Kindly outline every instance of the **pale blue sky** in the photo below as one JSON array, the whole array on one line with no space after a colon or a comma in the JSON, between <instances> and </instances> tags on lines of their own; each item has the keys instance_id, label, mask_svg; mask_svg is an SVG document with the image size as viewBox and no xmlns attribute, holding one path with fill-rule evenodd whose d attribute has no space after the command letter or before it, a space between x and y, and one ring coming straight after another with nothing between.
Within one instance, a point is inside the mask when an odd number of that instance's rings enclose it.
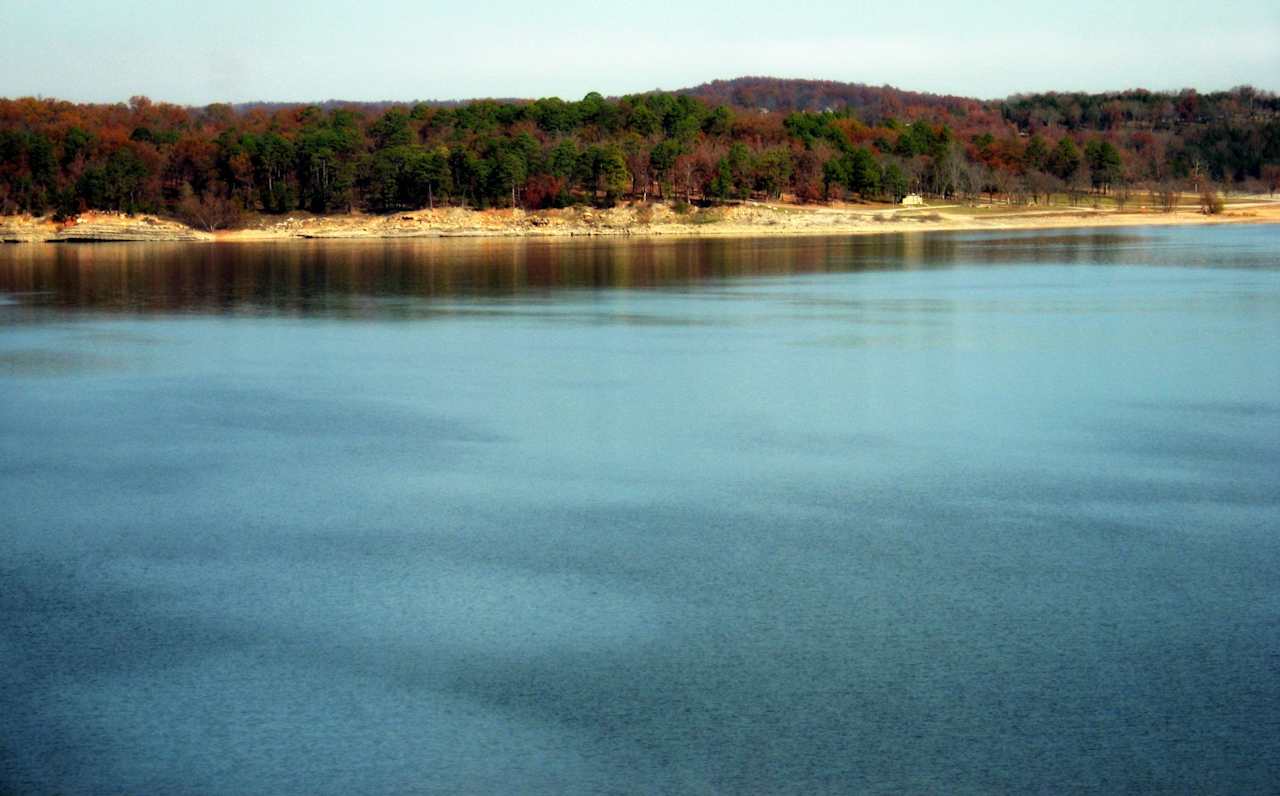
<instances>
[{"instance_id":1,"label":"pale blue sky","mask_svg":"<svg viewBox=\"0 0 1280 796\"><path fill-rule=\"evenodd\" d=\"M82 101L121 101L137 93L172 102L203 104L211 101L454 98L485 96L581 96L592 89L611 94L693 85L711 79L752 74L887 83L910 89L994 98L1029 90L1099 90L1131 87L1220 89L1243 83L1280 90L1280 1L1156 2L1149 0L915 1L870 3L745 0L738 2L433 2L429 0L281 0L218 0L199 4L169 0L0 0L0 96L43 95Z\"/></svg>"}]
</instances>

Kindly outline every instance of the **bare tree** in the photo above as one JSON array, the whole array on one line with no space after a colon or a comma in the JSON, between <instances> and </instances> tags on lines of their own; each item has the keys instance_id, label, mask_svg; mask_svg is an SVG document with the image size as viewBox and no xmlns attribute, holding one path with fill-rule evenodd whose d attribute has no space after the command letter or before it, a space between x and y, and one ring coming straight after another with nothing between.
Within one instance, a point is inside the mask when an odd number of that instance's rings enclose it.
<instances>
[{"instance_id":1,"label":"bare tree","mask_svg":"<svg viewBox=\"0 0 1280 796\"><path fill-rule=\"evenodd\" d=\"M647 202L651 181L651 165L649 153L650 149L649 142L637 135L632 134L623 142L623 149L627 170L631 179L631 194L640 196L642 202Z\"/></svg>"},{"instance_id":2,"label":"bare tree","mask_svg":"<svg viewBox=\"0 0 1280 796\"><path fill-rule=\"evenodd\" d=\"M1199 193L1201 189L1201 184L1204 179L1204 168L1203 163L1199 156L1193 156L1190 172L1190 176L1193 192Z\"/></svg>"},{"instance_id":3,"label":"bare tree","mask_svg":"<svg viewBox=\"0 0 1280 796\"><path fill-rule=\"evenodd\" d=\"M1009 184L1007 196L1011 205L1024 206L1028 203L1030 197L1028 183L1026 177L1018 178L1008 175L1006 178Z\"/></svg>"},{"instance_id":4,"label":"bare tree","mask_svg":"<svg viewBox=\"0 0 1280 796\"><path fill-rule=\"evenodd\" d=\"M981 163L962 164L959 182L966 201L972 204L980 204L980 196L991 183L988 173L989 169Z\"/></svg>"},{"instance_id":5,"label":"bare tree","mask_svg":"<svg viewBox=\"0 0 1280 796\"><path fill-rule=\"evenodd\" d=\"M190 226L199 228L209 232L233 226L241 218L241 207L235 200L215 195L211 190L203 196L197 196L188 184L184 186L177 208L179 218Z\"/></svg>"},{"instance_id":6,"label":"bare tree","mask_svg":"<svg viewBox=\"0 0 1280 796\"><path fill-rule=\"evenodd\" d=\"M697 160L695 156L690 154L682 154L676 158L672 171L677 197L682 191L684 195L683 201L687 204L692 201L692 194L695 181L695 174L697 170Z\"/></svg>"},{"instance_id":7,"label":"bare tree","mask_svg":"<svg viewBox=\"0 0 1280 796\"><path fill-rule=\"evenodd\" d=\"M1200 209L1202 213L1212 215L1218 214L1222 213L1225 208L1225 202L1223 197L1214 187L1211 183L1206 180L1203 184L1200 193Z\"/></svg>"},{"instance_id":8,"label":"bare tree","mask_svg":"<svg viewBox=\"0 0 1280 796\"><path fill-rule=\"evenodd\" d=\"M1262 167L1261 175L1269 194L1273 197L1280 188L1280 164L1267 164Z\"/></svg>"},{"instance_id":9,"label":"bare tree","mask_svg":"<svg viewBox=\"0 0 1280 796\"><path fill-rule=\"evenodd\" d=\"M1051 204L1051 198L1054 191L1058 188L1060 181L1052 175L1040 170L1033 170L1028 172L1025 179L1027 190L1031 197L1032 204Z\"/></svg>"},{"instance_id":10,"label":"bare tree","mask_svg":"<svg viewBox=\"0 0 1280 796\"><path fill-rule=\"evenodd\" d=\"M1131 183L1126 179L1122 178L1113 185L1112 197L1116 205L1117 210L1123 211L1131 199L1132 193Z\"/></svg>"},{"instance_id":11,"label":"bare tree","mask_svg":"<svg viewBox=\"0 0 1280 796\"><path fill-rule=\"evenodd\" d=\"M1089 190L1088 181L1083 169L1077 169L1075 173L1071 176L1066 185L1069 201L1072 206L1077 206L1080 201Z\"/></svg>"},{"instance_id":12,"label":"bare tree","mask_svg":"<svg viewBox=\"0 0 1280 796\"><path fill-rule=\"evenodd\" d=\"M1016 181L1011 173L1002 168L988 169L988 179L987 188L993 202L996 195L1004 196L1012 202L1012 191Z\"/></svg>"}]
</instances>

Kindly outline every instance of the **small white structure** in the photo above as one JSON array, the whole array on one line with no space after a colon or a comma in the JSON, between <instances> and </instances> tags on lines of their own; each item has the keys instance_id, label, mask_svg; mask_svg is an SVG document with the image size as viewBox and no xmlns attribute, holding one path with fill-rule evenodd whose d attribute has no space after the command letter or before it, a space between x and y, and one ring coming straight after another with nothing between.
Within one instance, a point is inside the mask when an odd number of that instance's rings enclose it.
<instances>
[{"instance_id":1,"label":"small white structure","mask_svg":"<svg viewBox=\"0 0 1280 796\"><path fill-rule=\"evenodd\" d=\"M901 199L901 204L905 206L919 206L924 204L923 198L918 194L908 194Z\"/></svg>"}]
</instances>

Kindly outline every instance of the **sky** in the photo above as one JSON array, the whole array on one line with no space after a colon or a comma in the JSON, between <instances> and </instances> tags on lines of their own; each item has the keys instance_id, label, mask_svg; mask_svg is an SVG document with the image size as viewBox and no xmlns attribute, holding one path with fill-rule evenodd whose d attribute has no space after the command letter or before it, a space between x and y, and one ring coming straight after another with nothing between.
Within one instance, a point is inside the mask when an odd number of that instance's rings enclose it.
<instances>
[{"instance_id":1,"label":"sky","mask_svg":"<svg viewBox=\"0 0 1280 796\"><path fill-rule=\"evenodd\" d=\"M167 0L0 0L0 96L48 96L77 101L114 102L145 94L155 100L197 105L218 101L396 100L558 96L575 100L593 89L607 95L692 86L712 79L751 75L829 79L986 98L1037 90L1223 89L1242 84L1280 91L1280 1L1196 2L1137 0L878 2L775 0L652 2L435 2L431 0L222 0L196 3Z\"/></svg>"}]
</instances>

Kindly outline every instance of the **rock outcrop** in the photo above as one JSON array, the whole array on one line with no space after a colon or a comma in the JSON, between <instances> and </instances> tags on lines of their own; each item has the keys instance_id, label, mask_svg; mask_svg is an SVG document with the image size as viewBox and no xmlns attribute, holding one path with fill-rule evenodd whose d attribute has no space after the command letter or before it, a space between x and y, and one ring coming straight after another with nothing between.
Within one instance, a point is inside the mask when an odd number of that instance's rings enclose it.
<instances>
[{"instance_id":1,"label":"rock outcrop","mask_svg":"<svg viewBox=\"0 0 1280 796\"><path fill-rule=\"evenodd\" d=\"M150 216L132 216L110 213L88 213L65 222L59 223L47 219L18 216L0 219L0 242L97 242L120 241L194 241L213 240L213 235L197 231L183 224Z\"/></svg>"},{"instance_id":2,"label":"rock outcrop","mask_svg":"<svg viewBox=\"0 0 1280 796\"><path fill-rule=\"evenodd\" d=\"M7 243L15 243L38 242L49 240L54 231L51 224L42 224L29 218L19 217L2 217L0 221L0 242Z\"/></svg>"}]
</instances>

